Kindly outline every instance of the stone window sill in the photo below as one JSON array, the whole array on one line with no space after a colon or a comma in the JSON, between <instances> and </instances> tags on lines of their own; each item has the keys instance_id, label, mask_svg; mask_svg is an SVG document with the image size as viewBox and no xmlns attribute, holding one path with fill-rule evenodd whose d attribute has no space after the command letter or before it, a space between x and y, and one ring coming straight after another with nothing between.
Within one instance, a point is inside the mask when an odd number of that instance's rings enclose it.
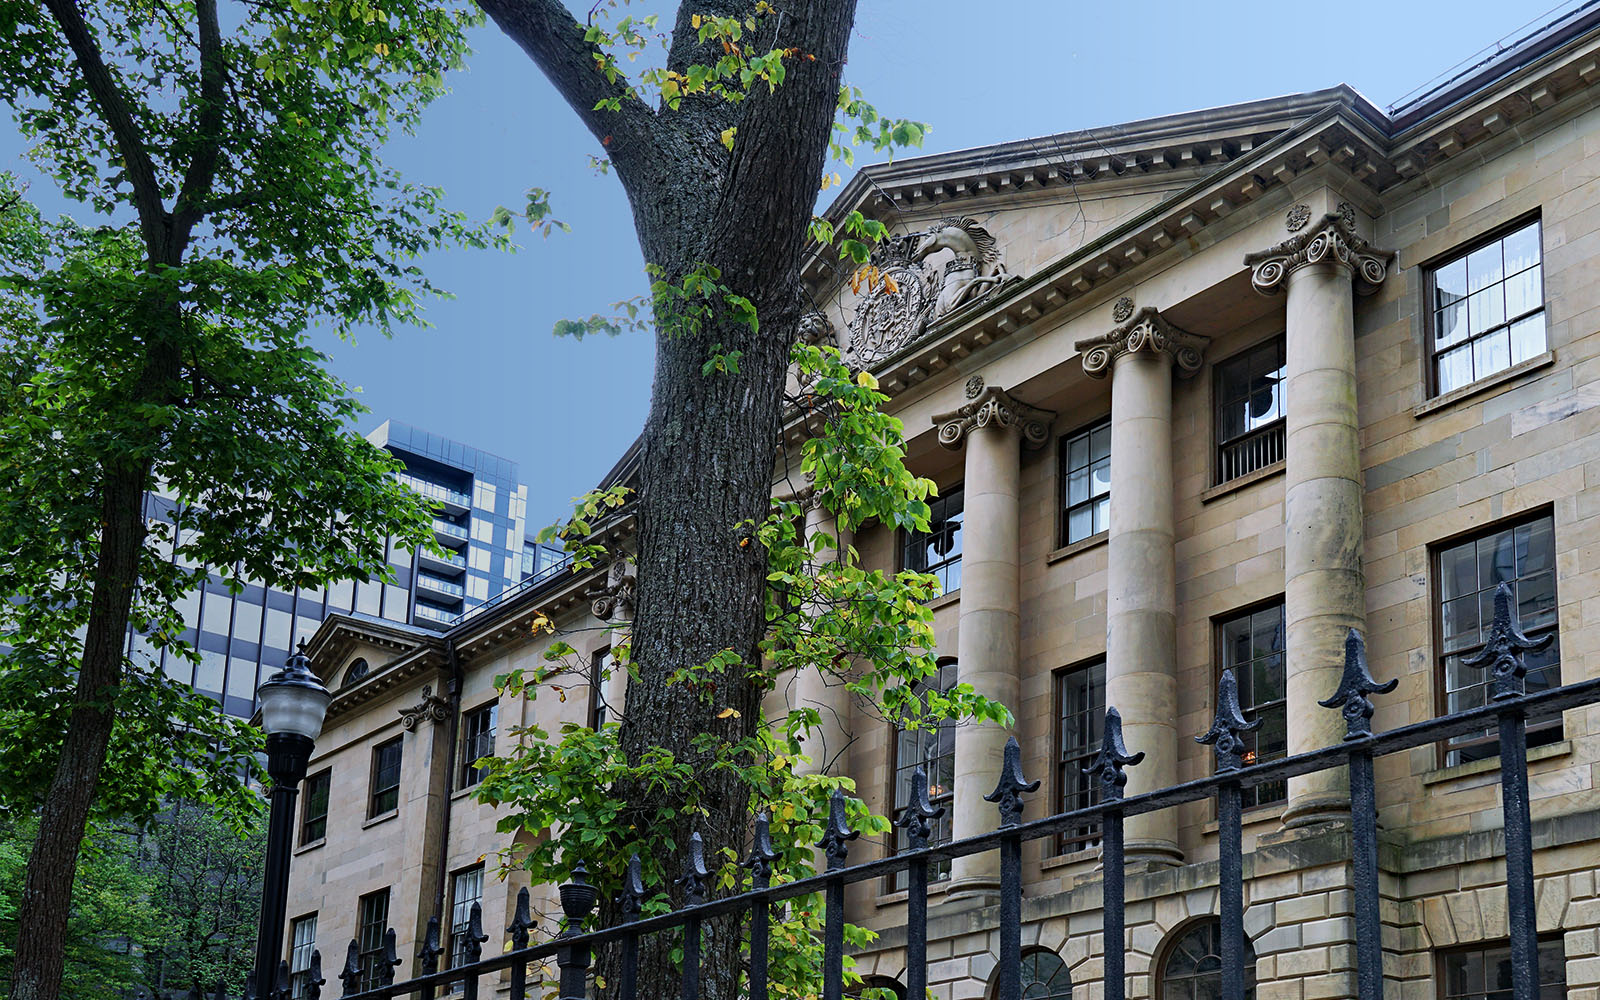
<instances>
[{"instance_id":1,"label":"stone window sill","mask_svg":"<svg viewBox=\"0 0 1600 1000\"><path fill-rule=\"evenodd\" d=\"M1281 822L1282 815L1287 806L1287 802L1279 801L1249 808L1242 811L1241 818L1241 828L1264 822ZM1203 824L1202 831L1204 835L1216 834L1219 829L1219 820L1212 818Z\"/></svg>"},{"instance_id":2,"label":"stone window sill","mask_svg":"<svg viewBox=\"0 0 1600 1000\"><path fill-rule=\"evenodd\" d=\"M1554 364L1556 358L1553 352L1548 350L1541 354L1477 381L1432 398L1413 408L1413 417L1419 419L1427 415L1450 406L1461 400L1495 388L1531 372L1542 369Z\"/></svg>"},{"instance_id":3,"label":"stone window sill","mask_svg":"<svg viewBox=\"0 0 1600 1000\"><path fill-rule=\"evenodd\" d=\"M936 611L951 605L959 603L960 595L960 588L941 595L929 601L927 605L930 611Z\"/></svg>"},{"instance_id":4,"label":"stone window sill","mask_svg":"<svg viewBox=\"0 0 1600 1000\"><path fill-rule=\"evenodd\" d=\"M1500 762L1498 756L1438 769L1422 775L1422 782L1426 786L1470 776L1494 772L1499 770ZM1537 761L1557 758L1569 755L1573 752L1573 743L1569 740L1563 740L1554 743L1527 749L1527 760L1531 764Z\"/></svg>"},{"instance_id":5,"label":"stone window sill","mask_svg":"<svg viewBox=\"0 0 1600 1000\"><path fill-rule=\"evenodd\" d=\"M1048 871L1067 866L1090 862L1098 861L1100 856L1100 850L1097 846L1042 859L1040 866L1042 871Z\"/></svg>"},{"instance_id":6,"label":"stone window sill","mask_svg":"<svg viewBox=\"0 0 1600 1000\"><path fill-rule=\"evenodd\" d=\"M884 908L904 904L908 898L908 890L901 890L878 895L874 901L877 908ZM927 893L930 900L947 894L950 883L949 879L945 878L928 886Z\"/></svg>"},{"instance_id":7,"label":"stone window sill","mask_svg":"<svg viewBox=\"0 0 1600 1000\"><path fill-rule=\"evenodd\" d=\"M295 849L293 853L296 856L321 848L326 845L326 837L320 839L302 844Z\"/></svg>"},{"instance_id":8,"label":"stone window sill","mask_svg":"<svg viewBox=\"0 0 1600 1000\"><path fill-rule=\"evenodd\" d=\"M1202 491L1200 497L1201 503L1208 503L1256 483L1282 474L1285 469L1285 462L1280 460Z\"/></svg>"},{"instance_id":9,"label":"stone window sill","mask_svg":"<svg viewBox=\"0 0 1600 1000\"><path fill-rule=\"evenodd\" d=\"M396 809L370 818L363 822L361 829L365 830L369 828L394 819L398 818L398 809Z\"/></svg>"},{"instance_id":10,"label":"stone window sill","mask_svg":"<svg viewBox=\"0 0 1600 1000\"><path fill-rule=\"evenodd\" d=\"M1109 531L1102 531L1059 548L1046 555L1046 564L1054 564L1081 552L1097 547L1106 543L1109 537Z\"/></svg>"}]
</instances>

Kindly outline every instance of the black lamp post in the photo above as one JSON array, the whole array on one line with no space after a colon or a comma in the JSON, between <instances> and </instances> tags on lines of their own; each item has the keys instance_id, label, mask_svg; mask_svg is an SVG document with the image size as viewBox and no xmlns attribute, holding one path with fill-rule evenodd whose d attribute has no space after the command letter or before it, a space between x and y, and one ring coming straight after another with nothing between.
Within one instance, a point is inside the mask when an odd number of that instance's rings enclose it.
<instances>
[{"instance_id":1,"label":"black lamp post","mask_svg":"<svg viewBox=\"0 0 1600 1000\"><path fill-rule=\"evenodd\" d=\"M269 828L254 975L257 998L273 997L286 918L289 865L292 847L296 799L332 695L310 670L302 639L299 650L288 658L287 664L259 687L263 728L266 733L267 769L271 779Z\"/></svg>"}]
</instances>

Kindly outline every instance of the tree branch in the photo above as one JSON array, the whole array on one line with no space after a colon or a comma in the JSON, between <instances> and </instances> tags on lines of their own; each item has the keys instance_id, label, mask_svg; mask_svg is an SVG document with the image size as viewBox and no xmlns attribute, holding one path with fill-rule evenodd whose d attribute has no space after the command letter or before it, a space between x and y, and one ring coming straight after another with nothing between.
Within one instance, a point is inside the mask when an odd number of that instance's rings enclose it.
<instances>
[{"instance_id":1,"label":"tree branch","mask_svg":"<svg viewBox=\"0 0 1600 1000\"><path fill-rule=\"evenodd\" d=\"M604 55L598 47L585 40L585 29L558 0L480 0L480 6L532 59L616 162L619 156L650 149L655 122L655 111L636 97L629 95L621 79L613 85L596 68L596 59ZM598 103L616 98L622 103L620 111L594 110Z\"/></svg>"},{"instance_id":2,"label":"tree branch","mask_svg":"<svg viewBox=\"0 0 1600 1000\"><path fill-rule=\"evenodd\" d=\"M174 258L180 257L183 245L187 243L194 226L203 216L201 201L209 195L220 156L224 115L226 71L216 0L199 0L196 5L199 34L199 53L201 92L197 128L201 143L187 169L176 202L173 228Z\"/></svg>"},{"instance_id":3,"label":"tree branch","mask_svg":"<svg viewBox=\"0 0 1600 1000\"><path fill-rule=\"evenodd\" d=\"M153 261L160 258L166 246L169 217L162 202L159 184L151 157L125 97L104 61L101 51L74 0L46 0L46 5L67 39L92 97L99 106L121 152L126 175L133 190L134 202L147 250Z\"/></svg>"}]
</instances>

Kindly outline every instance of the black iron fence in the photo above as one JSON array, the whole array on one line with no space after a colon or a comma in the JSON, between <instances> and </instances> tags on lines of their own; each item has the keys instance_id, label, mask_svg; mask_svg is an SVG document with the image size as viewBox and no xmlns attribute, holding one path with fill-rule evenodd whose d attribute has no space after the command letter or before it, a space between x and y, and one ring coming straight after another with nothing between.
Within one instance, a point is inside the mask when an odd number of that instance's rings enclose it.
<instances>
[{"instance_id":1,"label":"black iron fence","mask_svg":"<svg viewBox=\"0 0 1600 1000\"><path fill-rule=\"evenodd\" d=\"M457 985L466 1000L478 998L480 977L506 975L511 1000L528 1000L528 967L556 961L561 1000L584 1000L589 994L590 969L597 949L617 949L617 998L639 1000L637 945L645 935L680 933L683 959L677 992L683 1000L700 998L701 925L708 918L736 914L750 921L744 997L768 1000L767 934L772 908L787 900L820 892L825 900L822 1000L842 1000L845 886L902 872L907 873L906 996L918 1000L926 995L927 875L930 862L1000 851L998 1000L1021 1000L1021 845L1098 822L1103 830L1104 998L1125 1000L1125 971L1123 822L1124 818L1214 797L1218 814L1222 1000L1243 1000L1245 986L1240 795L1246 788L1347 765L1350 779L1357 979L1359 1000L1382 1000L1383 987L1373 758L1497 728L1501 763L1513 1000L1538 1000L1537 950L1525 724L1600 701L1600 678L1528 695L1521 654L1544 647L1552 637L1529 641L1512 622L1509 587L1500 585L1487 645L1467 663L1489 672L1491 700L1486 706L1375 734L1371 695L1391 692L1398 682L1379 683L1370 675L1361 638L1352 630L1347 641L1341 684L1322 705L1342 713L1348 730L1342 744L1251 767L1241 761L1241 735L1260 724L1243 718L1232 672L1222 672L1213 727L1196 739L1213 747L1217 761L1213 776L1125 798L1126 772L1145 756L1125 747L1119 712L1108 708L1102 746L1087 771L1098 783L1100 802L1084 808L1024 823L1022 796L1040 785L1023 777L1016 740L1007 746L999 785L986 799L997 804L1000 827L980 836L929 846L929 822L942 812L928 802L926 775L916 774L912 801L900 819L911 849L867 863L847 865L848 844L857 835L846 825L844 797L835 791L823 841L826 872L772 886L773 852L765 814L755 817L748 889L712 900L698 835L691 845L682 880L686 904L670 913L641 918L640 905L646 895L635 856L620 903L621 924L581 933L599 899L582 866L558 889L569 929L551 940L532 943L527 889L521 891L504 953L484 958L481 908L472 905L465 963L442 971L437 917L431 921L411 979L397 983L396 932L387 929L377 986L364 991L357 942L350 943L340 996L361 998L432 997ZM321 1000L325 983L319 954L314 954L304 996ZM266 999L290 1000L287 963ZM663 1000L659 985L647 1000Z\"/></svg>"}]
</instances>

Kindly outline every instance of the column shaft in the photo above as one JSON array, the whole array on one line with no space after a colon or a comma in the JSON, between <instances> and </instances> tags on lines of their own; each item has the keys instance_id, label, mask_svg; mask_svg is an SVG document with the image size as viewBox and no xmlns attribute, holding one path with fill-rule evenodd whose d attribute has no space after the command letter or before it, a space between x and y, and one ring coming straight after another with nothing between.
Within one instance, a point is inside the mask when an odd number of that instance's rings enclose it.
<instances>
[{"instance_id":1,"label":"column shaft","mask_svg":"<svg viewBox=\"0 0 1600 1000\"><path fill-rule=\"evenodd\" d=\"M850 739L850 699L843 679L825 674L819 669L802 670L795 679L794 699L797 707L815 709L820 717L820 725L812 729L805 739L805 752L812 762L804 768L805 773L843 774L848 772L845 751ZM840 538L835 516L812 497L806 508L806 532L808 539L824 533L835 539L836 544L847 547L848 541ZM838 550L831 546L819 553L816 560L820 569L838 561Z\"/></svg>"},{"instance_id":2,"label":"column shaft","mask_svg":"<svg viewBox=\"0 0 1600 1000\"><path fill-rule=\"evenodd\" d=\"M1363 497L1357 417L1352 275L1348 267L1330 260L1296 266L1287 275L1285 545L1286 687L1289 753L1297 754L1340 742L1344 729L1341 715L1316 704L1336 691L1341 675L1345 635L1351 626L1365 633L1364 577L1361 562L1363 538ZM1342 768L1291 779L1284 825L1293 827L1349 815L1348 774Z\"/></svg>"}]
</instances>

